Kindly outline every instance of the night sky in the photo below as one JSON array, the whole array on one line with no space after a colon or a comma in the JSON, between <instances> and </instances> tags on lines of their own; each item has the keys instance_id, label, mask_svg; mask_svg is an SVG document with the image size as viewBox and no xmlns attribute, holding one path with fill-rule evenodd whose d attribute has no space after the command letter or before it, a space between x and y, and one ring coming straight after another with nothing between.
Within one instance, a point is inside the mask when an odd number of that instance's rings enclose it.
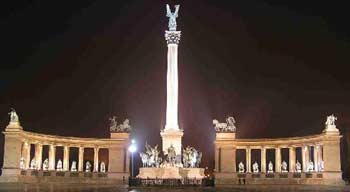
<instances>
[{"instance_id":1,"label":"night sky","mask_svg":"<svg viewBox=\"0 0 350 192\"><path fill-rule=\"evenodd\" d=\"M109 137L108 117L117 115L120 124L125 118L129 118L134 129L132 135L141 151L146 141L153 145L162 143L159 132L165 125L166 83L166 60L167 50L164 34L168 20L165 16L165 4L181 3L177 28L183 32L179 47L179 122L184 131L183 146L190 145L204 152L203 167L213 168L214 150L213 142L215 135L212 124L213 117L223 121L227 115L233 115L237 122L237 134L239 138L284 137L321 133L327 116L333 113L338 117L337 125L344 135L350 124L350 79L349 75L350 32L349 23L350 15L346 2L326 3L319 1L254 1L250 0L224 1L189 0L185 1L114 1L99 1L77 0L73 1L10 1L0 6L0 56L0 126L3 131L8 123L8 113L11 106L17 109L24 130L57 135L89 137ZM0 164L3 151L3 135L0 139Z\"/></svg>"}]
</instances>

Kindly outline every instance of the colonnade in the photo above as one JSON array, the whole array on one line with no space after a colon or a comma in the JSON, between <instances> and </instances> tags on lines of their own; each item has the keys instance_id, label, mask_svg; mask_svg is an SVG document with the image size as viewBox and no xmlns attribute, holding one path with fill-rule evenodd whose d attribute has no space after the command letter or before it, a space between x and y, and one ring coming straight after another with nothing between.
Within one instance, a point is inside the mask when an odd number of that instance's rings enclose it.
<instances>
[{"instance_id":1,"label":"colonnade","mask_svg":"<svg viewBox=\"0 0 350 192\"><path fill-rule=\"evenodd\" d=\"M288 168L289 172L295 172L296 170L295 166L297 161L296 152L296 148L301 148L301 159L302 171L307 172L308 163L311 161L314 163L314 171L323 171L319 169L319 163L323 162L322 149L322 145L313 145L309 144L311 145L297 146L274 147L264 146L259 147L253 146L236 146L234 153L238 150L245 150L245 160L246 172L252 172L252 158L251 159L252 154L252 150L260 150L260 172L267 172L267 150L274 150L275 154L275 158L273 162L275 166L274 167L274 172L281 172L281 165L282 161L288 162ZM288 155L288 159L287 157L282 158L282 149L289 149ZM313 146L313 160L311 157L310 150ZM237 168L233 170L237 172L239 162L235 162ZM215 149L218 156L220 148ZM236 154L233 155L236 157Z\"/></svg>"},{"instance_id":2,"label":"colonnade","mask_svg":"<svg viewBox=\"0 0 350 192\"><path fill-rule=\"evenodd\" d=\"M258 181L264 183L266 178L277 179L282 179L287 178L293 182L297 183L299 173L301 178L308 180L307 182L311 182L310 180L317 177L316 184L321 177L326 183L337 183L342 181L340 154L340 138L342 137L336 129L326 129L320 134L300 137L251 139L236 139L235 132L217 132L215 142L215 167L214 171L216 183L221 184L237 183L241 173L246 173L247 178L252 179L262 178ZM277 176L267 176L270 172L275 172ZM268 165L270 161L274 165L272 170ZM279 175L287 172L291 172L291 174L285 174L282 178ZM254 170L253 164L258 165L258 169ZM254 176L257 172L257 177ZM242 163L244 168L242 170ZM294 174L296 171L298 174Z\"/></svg>"},{"instance_id":3,"label":"colonnade","mask_svg":"<svg viewBox=\"0 0 350 192\"><path fill-rule=\"evenodd\" d=\"M70 162L77 161L75 166L77 171L86 171L86 164L84 165L84 154L88 148L93 150L93 164L90 168L90 171L96 172L100 172L101 163L99 154L101 150L108 150L108 159L104 162L105 167L104 171L108 171L108 177L115 179L126 179L129 175L129 157L130 155L127 149L129 145L129 132L123 132L111 131L110 138L90 138L68 137L54 135L50 135L24 131L18 122L10 122L3 133L5 135L4 156L2 171L2 176L16 176L21 175L21 169L30 169L31 160L35 159L35 170L44 170L43 167L45 161L45 170L51 171L55 170L64 171L70 171ZM58 160L56 155L58 146L63 148L63 157L60 169L57 169ZM70 159L70 153L72 152L72 148L78 148L78 155L77 159ZM43 157L43 152L48 153L44 155L48 160L48 164ZM32 146L34 149L34 154L30 152L33 151ZM48 150L46 150L46 146L48 146Z\"/></svg>"},{"instance_id":4,"label":"colonnade","mask_svg":"<svg viewBox=\"0 0 350 192\"><path fill-rule=\"evenodd\" d=\"M49 147L48 153L48 157L49 163L48 170L56 170L56 147L63 147L63 171L69 171L70 165L69 166L70 158L69 160L70 154L70 148L78 148L78 168L77 166L78 171L84 171L84 152L86 148L93 148L91 147L77 146L61 145L57 145L47 144ZM39 170L43 169L42 164L43 166L43 158L42 160L43 152L43 148L46 144L39 143L35 143L34 146L35 146L35 150L34 157L31 157L30 154L32 143L28 142L24 142L22 146L22 153L21 157L23 157L25 164L24 170L25 169L30 169L30 163L33 158L35 159L36 163L36 169ZM93 163L94 163L92 171L97 172L99 172L99 151L103 148L98 147L93 147L94 154ZM105 149L109 150L107 149L109 148L104 148Z\"/></svg>"}]
</instances>

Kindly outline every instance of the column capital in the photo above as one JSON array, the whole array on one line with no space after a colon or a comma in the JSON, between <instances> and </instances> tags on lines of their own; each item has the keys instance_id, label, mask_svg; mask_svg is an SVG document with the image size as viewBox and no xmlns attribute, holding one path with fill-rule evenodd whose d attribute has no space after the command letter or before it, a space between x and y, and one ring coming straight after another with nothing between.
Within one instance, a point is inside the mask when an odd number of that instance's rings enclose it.
<instances>
[{"instance_id":1,"label":"column capital","mask_svg":"<svg viewBox=\"0 0 350 192\"><path fill-rule=\"evenodd\" d=\"M165 31L165 38L167 42L168 46L170 44L176 44L178 45L180 41L181 35L181 31Z\"/></svg>"}]
</instances>

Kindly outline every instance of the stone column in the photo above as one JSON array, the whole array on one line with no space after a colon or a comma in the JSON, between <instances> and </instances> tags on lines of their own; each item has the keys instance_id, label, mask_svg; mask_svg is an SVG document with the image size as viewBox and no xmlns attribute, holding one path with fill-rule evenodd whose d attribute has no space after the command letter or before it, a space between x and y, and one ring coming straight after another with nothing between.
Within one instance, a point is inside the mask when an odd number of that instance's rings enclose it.
<instances>
[{"instance_id":1,"label":"stone column","mask_svg":"<svg viewBox=\"0 0 350 192\"><path fill-rule=\"evenodd\" d=\"M315 171L319 171L318 167L319 163L318 164L319 160L318 156L319 150L319 146L317 145L314 146L313 156L314 158L313 157L314 165L314 169Z\"/></svg>"},{"instance_id":2,"label":"stone column","mask_svg":"<svg viewBox=\"0 0 350 192\"><path fill-rule=\"evenodd\" d=\"M49 148L49 170L55 170L55 159L56 147L54 145L50 145Z\"/></svg>"},{"instance_id":3,"label":"stone column","mask_svg":"<svg viewBox=\"0 0 350 192\"><path fill-rule=\"evenodd\" d=\"M281 172L281 150L278 146L275 150L275 172Z\"/></svg>"},{"instance_id":4,"label":"stone column","mask_svg":"<svg viewBox=\"0 0 350 192\"><path fill-rule=\"evenodd\" d=\"M69 171L69 146L64 146L63 151L64 149L63 153L64 151L63 158L63 170L65 171Z\"/></svg>"},{"instance_id":5,"label":"stone column","mask_svg":"<svg viewBox=\"0 0 350 192\"><path fill-rule=\"evenodd\" d=\"M179 130L178 121L178 46L180 39L181 35L181 31L166 31L165 36L165 40L166 38L168 48L167 61L167 92L166 115L166 121L165 130L170 129Z\"/></svg>"},{"instance_id":6,"label":"stone column","mask_svg":"<svg viewBox=\"0 0 350 192\"><path fill-rule=\"evenodd\" d=\"M266 149L267 148L263 147L261 149L261 172L265 173L266 171Z\"/></svg>"},{"instance_id":7,"label":"stone column","mask_svg":"<svg viewBox=\"0 0 350 192\"><path fill-rule=\"evenodd\" d=\"M99 148L97 147L95 147L94 150L94 170L95 172L99 172L99 168L98 170L99 166L99 155L98 157L99 152Z\"/></svg>"},{"instance_id":8,"label":"stone column","mask_svg":"<svg viewBox=\"0 0 350 192\"><path fill-rule=\"evenodd\" d=\"M309 160L309 147L307 146L303 146L302 149L302 170L303 168L304 172L307 172L307 167Z\"/></svg>"},{"instance_id":9,"label":"stone column","mask_svg":"<svg viewBox=\"0 0 350 192\"><path fill-rule=\"evenodd\" d=\"M25 169L29 169L30 165L30 160L31 162L30 156L30 152L31 146L28 142L24 142L22 148L22 157L24 158L25 162Z\"/></svg>"},{"instance_id":10,"label":"stone column","mask_svg":"<svg viewBox=\"0 0 350 192\"><path fill-rule=\"evenodd\" d=\"M247 147L246 150L246 169L248 173L251 172L251 151L250 147Z\"/></svg>"},{"instance_id":11,"label":"stone column","mask_svg":"<svg viewBox=\"0 0 350 192\"><path fill-rule=\"evenodd\" d=\"M42 144L38 143L35 145L35 158L37 165L37 169L40 170L42 166L42 146L43 148Z\"/></svg>"},{"instance_id":12,"label":"stone column","mask_svg":"<svg viewBox=\"0 0 350 192\"><path fill-rule=\"evenodd\" d=\"M323 161L323 155L322 150L323 152L323 146L321 145L319 145L319 151L318 155L319 161Z\"/></svg>"},{"instance_id":13,"label":"stone column","mask_svg":"<svg viewBox=\"0 0 350 192\"><path fill-rule=\"evenodd\" d=\"M81 172L85 169L83 169L83 165L84 161L83 163L84 159L84 147L79 147L79 156L78 167L78 171Z\"/></svg>"},{"instance_id":14,"label":"stone column","mask_svg":"<svg viewBox=\"0 0 350 192\"><path fill-rule=\"evenodd\" d=\"M295 172L296 156L296 151L295 147L290 147L289 150L289 172Z\"/></svg>"}]
</instances>

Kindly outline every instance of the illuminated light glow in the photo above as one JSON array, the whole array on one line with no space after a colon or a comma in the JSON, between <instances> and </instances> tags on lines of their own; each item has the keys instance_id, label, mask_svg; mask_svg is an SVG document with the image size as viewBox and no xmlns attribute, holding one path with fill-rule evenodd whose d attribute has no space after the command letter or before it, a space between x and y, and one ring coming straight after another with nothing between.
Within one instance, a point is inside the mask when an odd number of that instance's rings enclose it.
<instances>
[{"instance_id":1,"label":"illuminated light glow","mask_svg":"<svg viewBox=\"0 0 350 192\"><path fill-rule=\"evenodd\" d=\"M136 143L134 139L132 139L131 142L132 143L129 147L129 149L128 147L129 152L133 153L136 152L137 148L135 143Z\"/></svg>"},{"instance_id":2,"label":"illuminated light glow","mask_svg":"<svg viewBox=\"0 0 350 192\"><path fill-rule=\"evenodd\" d=\"M167 60L168 64L167 69L167 95L166 116L166 121L165 130L172 129L179 130L178 119L178 57L177 59L178 51L178 45L175 43L169 43L168 46L168 51Z\"/></svg>"}]
</instances>

